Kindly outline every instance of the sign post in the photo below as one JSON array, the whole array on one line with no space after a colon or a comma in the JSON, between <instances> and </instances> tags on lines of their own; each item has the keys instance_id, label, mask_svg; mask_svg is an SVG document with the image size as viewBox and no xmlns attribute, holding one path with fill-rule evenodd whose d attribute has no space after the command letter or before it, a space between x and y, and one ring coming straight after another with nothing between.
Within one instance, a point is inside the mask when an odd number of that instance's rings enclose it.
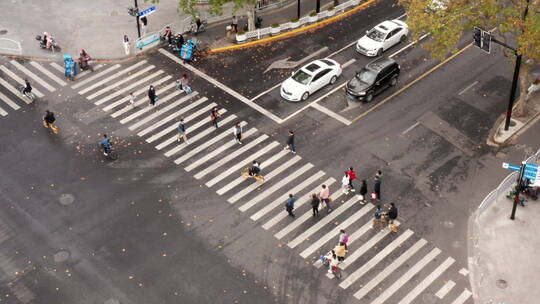
<instances>
[{"instance_id":1,"label":"sign post","mask_svg":"<svg viewBox=\"0 0 540 304\"><path fill-rule=\"evenodd\" d=\"M540 173L539 166L537 165L526 163L523 161L521 166L505 163L502 164L502 167L506 169L519 172L517 182L514 191L513 205L511 214L510 219L514 221L516 211L520 193L524 190L523 180L524 178L533 181L540 180Z\"/></svg>"}]
</instances>

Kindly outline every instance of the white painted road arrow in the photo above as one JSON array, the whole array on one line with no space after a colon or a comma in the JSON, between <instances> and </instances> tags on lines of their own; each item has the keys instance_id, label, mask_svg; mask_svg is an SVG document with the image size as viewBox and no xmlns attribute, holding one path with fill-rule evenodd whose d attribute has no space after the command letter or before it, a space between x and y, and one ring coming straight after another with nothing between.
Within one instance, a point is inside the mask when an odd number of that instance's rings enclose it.
<instances>
[{"instance_id":1,"label":"white painted road arrow","mask_svg":"<svg viewBox=\"0 0 540 304\"><path fill-rule=\"evenodd\" d=\"M272 63L264 72L265 73L273 69L289 69L294 68L298 66L323 52L328 50L328 47L324 47L298 61L289 61L290 57L283 59L278 60Z\"/></svg>"}]
</instances>

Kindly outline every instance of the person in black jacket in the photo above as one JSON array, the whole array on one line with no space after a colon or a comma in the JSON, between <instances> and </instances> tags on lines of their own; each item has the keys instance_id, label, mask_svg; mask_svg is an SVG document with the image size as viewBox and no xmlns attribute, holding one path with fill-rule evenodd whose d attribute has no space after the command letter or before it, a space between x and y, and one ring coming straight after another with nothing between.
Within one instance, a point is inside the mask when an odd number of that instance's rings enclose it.
<instances>
[{"instance_id":1,"label":"person in black jacket","mask_svg":"<svg viewBox=\"0 0 540 304\"><path fill-rule=\"evenodd\" d=\"M389 225L393 224L394 220L396 220L398 216L398 212L397 208L394 203L390 203L390 206L387 212L388 217L389 221Z\"/></svg>"},{"instance_id":2,"label":"person in black jacket","mask_svg":"<svg viewBox=\"0 0 540 304\"><path fill-rule=\"evenodd\" d=\"M154 106L156 101L156 95L154 87L151 84L150 87L148 91L148 96L150 101L150 105Z\"/></svg>"},{"instance_id":3,"label":"person in black jacket","mask_svg":"<svg viewBox=\"0 0 540 304\"><path fill-rule=\"evenodd\" d=\"M318 198L317 194L313 193L312 196L311 204L313 212L313 217L317 216L319 215L319 211L318 208L320 203L320 199Z\"/></svg>"},{"instance_id":4,"label":"person in black jacket","mask_svg":"<svg viewBox=\"0 0 540 304\"><path fill-rule=\"evenodd\" d=\"M361 181L363 182L362 183L360 188L359 195L361 200L361 204L362 204L366 203L367 187L367 183L365 179Z\"/></svg>"}]
</instances>

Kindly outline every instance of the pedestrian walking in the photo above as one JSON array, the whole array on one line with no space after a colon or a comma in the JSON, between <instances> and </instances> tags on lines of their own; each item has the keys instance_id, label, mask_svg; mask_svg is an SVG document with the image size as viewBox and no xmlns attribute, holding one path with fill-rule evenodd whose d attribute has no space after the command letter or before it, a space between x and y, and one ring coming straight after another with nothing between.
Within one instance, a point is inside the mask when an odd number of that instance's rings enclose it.
<instances>
[{"instance_id":1,"label":"pedestrian walking","mask_svg":"<svg viewBox=\"0 0 540 304\"><path fill-rule=\"evenodd\" d=\"M232 30L236 33L238 33L238 20L236 16L232 16L231 27L232 25Z\"/></svg>"},{"instance_id":2,"label":"pedestrian walking","mask_svg":"<svg viewBox=\"0 0 540 304\"><path fill-rule=\"evenodd\" d=\"M147 31L147 25L148 21L146 17L144 15L140 20L142 23L142 36L146 35Z\"/></svg>"},{"instance_id":3,"label":"pedestrian walking","mask_svg":"<svg viewBox=\"0 0 540 304\"><path fill-rule=\"evenodd\" d=\"M293 218L295 218L295 216L293 212L294 208L294 204L297 199L298 198L294 197L292 193L288 195L290 196L289 197L287 201L286 200L285 208L288 213L288 215L292 217Z\"/></svg>"},{"instance_id":4,"label":"pedestrian walking","mask_svg":"<svg viewBox=\"0 0 540 304\"><path fill-rule=\"evenodd\" d=\"M353 169L353 167L350 167L348 171L347 170L347 174L349 178L349 186L351 191L354 192L355 192L355 190L353 184L353 180L357 178L356 173Z\"/></svg>"},{"instance_id":5,"label":"pedestrian walking","mask_svg":"<svg viewBox=\"0 0 540 304\"><path fill-rule=\"evenodd\" d=\"M186 133L186 129L187 130L185 125L184 122L183 118L181 118L177 128L178 130L178 136L177 141L180 142L182 137L184 141L187 145L188 143L187 137Z\"/></svg>"},{"instance_id":6,"label":"pedestrian walking","mask_svg":"<svg viewBox=\"0 0 540 304\"><path fill-rule=\"evenodd\" d=\"M150 105L153 106L154 106L157 99L157 97L153 85L150 85L148 92L148 96L150 101Z\"/></svg>"},{"instance_id":7,"label":"pedestrian walking","mask_svg":"<svg viewBox=\"0 0 540 304\"><path fill-rule=\"evenodd\" d=\"M339 237L338 244L343 243L345 245L345 249L349 250L348 249L347 245L349 241L349 237L347 233L346 233L344 229L341 229L340 232Z\"/></svg>"},{"instance_id":8,"label":"pedestrian walking","mask_svg":"<svg viewBox=\"0 0 540 304\"><path fill-rule=\"evenodd\" d=\"M398 231L397 226L398 225L394 224L394 220L396 220L398 216L398 210L394 203L390 203L390 207L388 209L386 213L388 217L388 226L392 232L396 232Z\"/></svg>"},{"instance_id":9,"label":"pedestrian walking","mask_svg":"<svg viewBox=\"0 0 540 304\"><path fill-rule=\"evenodd\" d=\"M135 98L133 92L130 92L129 97L129 102L133 109L135 106Z\"/></svg>"},{"instance_id":10,"label":"pedestrian walking","mask_svg":"<svg viewBox=\"0 0 540 304\"><path fill-rule=\"evenodd\" d=\"M242 127L240 122L237 122L233 130L233 133L238 144L242 144Z\"/></svg>"},{"instance_id":11,"label":"pedestrian walking","mask_svg":"<svg viewBox=\"0 0 540 304\"><path fill-rule=\"evenodd\" d=\"M130 54L130 51L131 47L129 39L127 35L124 35L123 41L124 51L125 49L125 54L128 55Z\"/></svg>"},{"instance_id":12,"label":"pedestrian walking","mask_svg":"<svg viewBox=\"0 0 540 304\"><path fill-rule=\"evenodd\" d=\"M343 262L348 251L344 243L340 242L334 249L334 251L336 255L339 262Z\"/></svg>"},{"instance_id":13,"label":"pedestrian walking","mask_svg":"<svg viewBox=\"0 0 540 304\"><path fill-rule=\"evenodd\" d=\"M171 30L170 26L166 26L166 27L163 34L164 37L167 38L168 42L168 45L171 46L172 46L172 28Z\"/></svg>"},{"instance_id":14,"label":"pedestrian walking","mask_svg":"<svg viewBox=\"0 0 540 304\"><path fill-rule=\"evenodd\" d=\"M384 225L383 224L383 218L384 212L381 207L380 205L377 205L374 215L373 221L372 228L376 228L382 229Z\"/></svg>"},{"instance_id":15,"label":"pedestrian walking","mask_svg":"<svg viewBox=\"0 0 540 304\"><path fill-rule=\"evenodd\" d=\"M367 187L367 183L365 179L361 181L362 182L359 193L359 198L362 204L366 203Z\"/></svg>"},{"instance_id":16,"label":"pedestrian walking","mask_svg":"<svg viewBox=\"0 0 540 304\"><path fill-rule=\"evenodd\" d=\"M376 175L375 177L374 186L374 191L372 197L372 199L377 200L381 200L381 182L380 177Z\"/></svg>"},{"instance_id":17,"label":"pedestrian walking","mask_svg":"<svg viewBox=\"0 0 540 304\"><path fill-rule=\"evenodd\" d=\"M350 186L350 181L348 173L348 171L345 171L344 176L342 178L342 192L346 195L350 194L349 193Z\"/></svg>"},{"instance_id":18,"label":"pedestrian walking","mask_svg":"<svg viewBox=\"0 0 540 304\"><path fill-rule=\"evenodd\" d=\"M311 204L313 212L313 217L318 216L319 214L319 209L320 200L317 195L317 194L313 193L312 196Z\"/></svg>"},{"instance_id":19,"label":"pedestrian walking","mask_svg":"<svg viewBox=\"0 0 540 304\"><path fill-rule=\"evenodd\" d=\"M327 212L331 212L332 210L330 203L331 203L330 193L330 189L327 186L323 184L322 187L322 188L319 194L319 197L323 204L323 208L327 208Z\"/></svg>"},{"instance_id":20,"label":"pedestrian walking","mask_svg":"<svg viewBox=\"0 0 540 304\"><path fill-rule=\"evenodd\" d=\"M188 74L183 74L181 78L179 79L180 87L187 95L191 94L192 90L190 86L189 85L189 79L187 75Z\"/></svg>"},{"instance_id":21,"label":"pedestrian walking","mask_svg":"<svg viewBox=\"0 0 540 304\"><path fill-rule=\"evenodd\" d=\"M213 126L217 129L218 127L218 121L220 117L220 114L217 107L213 107L215 108L212 108L210 118Z\"/></svg>"},{"instance_id":22,"label":"pedestrian walking","mask_svg":"<svg viewBox=\"0 0 540 304\"><path fill-rule=\"evenodd\" d=\"M382 181L383 174L381 170L377 170L377 174L376 172L375 177L379 177L377 178Z\"/></svg>"},{"instance_id":23,"label":"pedestrian walking","mask_svg":"<svg viewBox=\"0 0 540 304\"><path fill-rule=\"evenodd\" d=\"M296 153L295 149L294 140L294 134L293 130L290 130L289 133L285 149L288 149L291 153L295 154Z\"/></svg>"}]
</instances>

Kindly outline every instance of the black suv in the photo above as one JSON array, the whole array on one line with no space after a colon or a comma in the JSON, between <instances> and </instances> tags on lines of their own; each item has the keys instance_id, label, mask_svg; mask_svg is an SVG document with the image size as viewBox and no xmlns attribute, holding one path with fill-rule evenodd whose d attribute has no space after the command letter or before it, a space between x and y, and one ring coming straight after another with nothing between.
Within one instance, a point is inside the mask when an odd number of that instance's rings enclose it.
<instances>
[{"instance_id":1,"label":"black suv","mask_svg":"<svg viewBox=\"0 0 540 304\"><path fill-rule=\"evenodd\" d=\"M346 91L347 97L354 100L369 102L373 99L373 96L380 93L389 86L396 86L400 72L400 67L398 63L388 57L387 59L381 59L370 63L356 73L355 77L346 84Z\"/></svg>"}]
</instances>

